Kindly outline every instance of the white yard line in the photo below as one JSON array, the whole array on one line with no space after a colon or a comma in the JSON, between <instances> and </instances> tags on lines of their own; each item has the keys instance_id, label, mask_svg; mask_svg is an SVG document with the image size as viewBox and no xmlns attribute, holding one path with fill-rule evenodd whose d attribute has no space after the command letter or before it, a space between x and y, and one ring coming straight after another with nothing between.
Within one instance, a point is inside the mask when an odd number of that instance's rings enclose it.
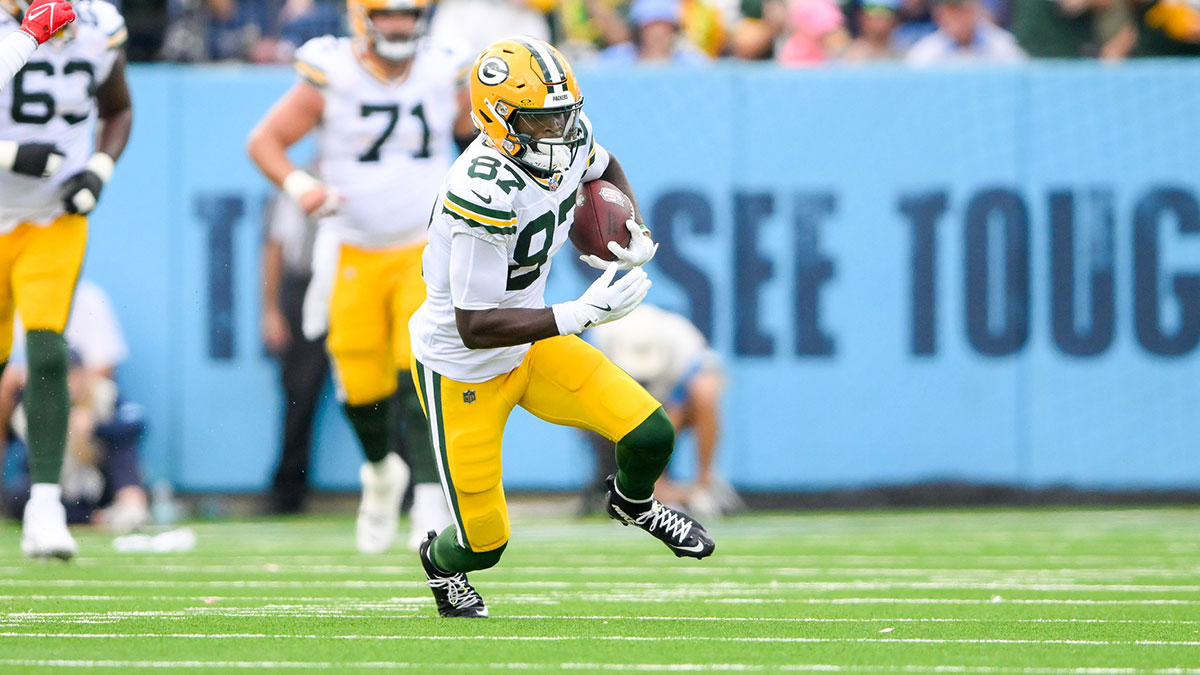
<instances>
[{"instance_id":1,"label":"white yard line","mask_svg":"<svg viewBox=\"0 0 1200 675\"><path fill-rule=\"evenodd\" d=\"M722 604L791 604L830 605L912 604L981 605L1002 604L1126 606L1200 606L1200 600L1166 599L1069 599L1047 598L915 598L852 597L848 598L702 598L702 602ZM185 594L171 595L136 596L137 601L226 603L259 602L275 603L284 602L301 602L321 605L354 604L360 606L385 607L396 604L425 604L432 600L426 595L380 598L370 601L358 596L321 596L255 595L213 596ZM0 595L0 601L63 601L130 602L130 596L115 594L42 594L14 595ZM625 604L631 602L649 602L658 598L649 599L644 595L607 595L587 596L588 600ZM554 602L546 603L547 595L539 596L539 600L512 594L496 593L495 597L504 599L508 604L558 604Z\"/></svg>"},{"instance_id":2,"label":"white yard line","mask_svg":"<svg viewBox=\"0 0 1200 675\"><path fill-rule=\"evenodd\" d=\"M886 671L904 673L957 673L967 675L1009 674L1018 675L1200 675L1200 669L1188 668L1146 669L1140 668L1085 667L1070 668L965 666L951 665L876 665L792 664L778 666L732 663L711 664L691 663L656 664L570 662L562 663L532 663L510 662L488 663L450 663L379 661L356 662L284 661L166 661L50 659L0 659L0 666L80 669L86 668L197 669L223 668L256 670L263 669L305 670L377 669L384 670L416 669L425 670L435 669L455 671L478 670L597 670L625 672L751 672L777 671L804 672L873 672Z\"/></svg>"},{"instance_id":3,"label":"white yard line","mask_svg":"<svg viewBox=\"0 0 1200 675\"><path fill-rule=\"evenodd\" d=\"M1056 592L1200 593L1200 585L1068 584L1032 584L997 582L984 583L958 582L885 582L867 581L845 582L789 582L783 581L749 582L673 583L617 581L599 582L570 582L540 580L536 581L486 581L486 587L556 589L593 588L617 591L624 589L662 589L674 592L716 590L735 592L759 592L778 590L799 590L818 591L911 589L916 590L987 590ZM316 582L308 580L170 580L0 579L0 587L225 587L248 588L310 588ZM350 588L398 588L424 585L414 580L363 580L323 580L319 582L322 587Z\"/></svg>"},{"instance_id":4,"label":"white yard line","mask_svg":"<svg viewBox=\"0 0 1200 675\"><path fill-rule=\"evenodd\" d=\"M707 642L730 643L805 643L828 644L858 643L927 644L1066 645L1095 646L1152 646L1185 647L1200 646L1200 641L1168 640L1092 640L1070 639L968 638L835 638L799 637L662 636L539 636L519 635L497 636L469 635L346 635L239 633L34 633L8 631L0 633L0 637L50 639L175 639L208 640L249 639L334 641L483 641L577 642L596 641L632 642Z\"/></svg>"},{"instance_id":5,"label":"white yard line","mask_svg":"<svg viewBox=\"0 0 1200 675\"><path fill-rule=\"evenodd\" d=\"M179 610L148 610L89 612L43 612L25 611L0 614L0 624L21 625L31 623L54 623L72 619L83 621L158 618L195 618L210 617L233 618L257 618L279 616L298 618L343 618L399 620L408 619L419 620L431 618L425 610L431 603L422 598L417 609L422 614L377 612L361 613L371 607L326 608L322 610L308 605L285 605L247 608L195 607ZM508 620L694 622L798 623L803 624L912 623L978 624L983 623L1052 624L1183 625L1200 625L1200 620L1074 618L992 618L882 617L859 618L837 617L764 617L589 615L505 615L499 617Z\"/></svg>"}]
</instances>

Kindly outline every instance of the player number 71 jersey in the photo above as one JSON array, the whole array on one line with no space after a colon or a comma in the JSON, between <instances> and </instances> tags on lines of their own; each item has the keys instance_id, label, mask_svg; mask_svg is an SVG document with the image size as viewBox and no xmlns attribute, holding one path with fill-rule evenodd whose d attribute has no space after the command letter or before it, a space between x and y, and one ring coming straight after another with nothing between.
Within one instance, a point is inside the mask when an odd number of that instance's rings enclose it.
<instances>
[{"instance_id":1,"label":"player number 71 jersey","mask_svg":"<svg viewBox=\"0 0 1200 675\"><path fill-rule=\"evenodd\" d=\"M589 120L581 115L587 138L566 171L553 180L540 180L479 137L456 161L445 178L430 221L427 246L423 256L423 272L427 288L427 298L410 323L415 357L429 368L445 376L463 382L480 382L517 368L529 348L529 344L492 349L467 349L458 334L450 285L450 247L453 234L465 233L505 249L509 262L506 286L499 308L546 308L544 293L552 256L566 243L573 219L577 193L582 181L597 179L607 165L607 152L594 141Z\"/></svg>"},{"instance_id":2,"label":"player number 71 jersey","mask_svg":"<svg viewBox=\"0 0 1200 675\"><path fill-rule=\"evenodd\" d=\"M345 197L339 215L321 224L325 228L335 228L344 240L366 247L407 245L423 240L429 212L441 179L450 164L453 126L458 110L458 76L466 59L462 51L450 46L422 41L406 77L398 82L388 82L358 52L352 39L328 36L312 39L295 52L297 73L320 90L325 104L318 136L321 179Z\"/></svg>"}]
</instances>

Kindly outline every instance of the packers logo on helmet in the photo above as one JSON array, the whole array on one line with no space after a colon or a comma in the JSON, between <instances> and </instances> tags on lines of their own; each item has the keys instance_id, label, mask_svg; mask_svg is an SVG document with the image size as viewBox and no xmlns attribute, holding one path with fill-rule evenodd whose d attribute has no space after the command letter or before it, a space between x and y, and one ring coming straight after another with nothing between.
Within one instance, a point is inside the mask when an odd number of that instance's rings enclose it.
<instances>
[{"instance_id":1,"label":"packers logo on helmet","mask_svg":"<svg viewBox=\"0 0 1200 675\"><path fill-rule=\"evenodd\" d=\"M403 61L410 58L415 54L418 42L428 30L429 9L431 0L347 0L347 13L355 39L361 49L370 49L384 59L391 61ZM401 36L386 34L378 29L370 18L373 12L403 12L412 13L417 20L412 32Z\"/></svg>"},{"instance_id":2,"label":"packers logo on helmet","mask_svg":"<svg viewBox=\"0 0 1200 675\"><path fill-rule=\"evenodd\" d=\"M566 60L554 47L539 39L531 37L519 37L495 42L480 54L473 67L470 82L471 115L475 125L492 145L529 169L535 176L548 180L567 169L586 139L580 116L583 101L574 74Z\"/></svg>"}]
</instances>

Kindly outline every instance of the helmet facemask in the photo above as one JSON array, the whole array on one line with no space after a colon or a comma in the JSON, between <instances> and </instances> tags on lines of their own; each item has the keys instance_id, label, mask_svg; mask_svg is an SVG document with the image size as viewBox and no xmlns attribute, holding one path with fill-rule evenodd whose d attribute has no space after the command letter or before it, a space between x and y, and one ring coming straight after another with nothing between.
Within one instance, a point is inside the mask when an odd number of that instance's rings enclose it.
<instances>
[{"instance_id":1,"label":"helmet facemask","mask_svg":"<svg viewBox=\"0 0 1200 675\"><path fill-rule=\"evenodd\" d=\"M387 61L398 62L408 60L414 56L419 42L428 29L428 12L421 8L403 9L367 10L362 18L366 37L373 51L380 57ZM412 29L408 34L387 34L378 28L372 18L381 14L400 14L412 16L416 19Z\"/></svg>"},{"instance_id":2,"label":"helmet facemask","mask_svg":"<svg viewBox=\"0 0 1200 675\"><path fill-rule=\"evenodd\" d=\"M546 177L567 171L586 138L580 115L583 101L579 100L567 106L550 108L514 108L506 118L510 133L504 148L515 159L530 169L537 175ZM496 105L497 112L502 113L507 104L501 102Z\"/></svg>"}]
</instances>

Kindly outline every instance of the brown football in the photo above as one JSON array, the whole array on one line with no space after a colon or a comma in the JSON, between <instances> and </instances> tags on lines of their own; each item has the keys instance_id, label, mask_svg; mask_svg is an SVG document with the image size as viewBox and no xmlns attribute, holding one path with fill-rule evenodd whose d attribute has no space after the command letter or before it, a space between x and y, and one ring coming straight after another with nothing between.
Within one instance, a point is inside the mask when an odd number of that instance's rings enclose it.
<instances>
[{"instance_id":1,"label":"brown football","mask_svg":"<svg viewBox=\"0 0 1200 675\"><path fill-rule=\"evenodd\" d=\"M580 253L595 255L604 260L612 261L616 259L606 246L612 240L624 248L630 244L631 235L625 224L633 215L632 201L617 187L605 180L596 180L583 184L577 194L574 221L569 234L570 241Z\"/></svg>"}]
</instances>

